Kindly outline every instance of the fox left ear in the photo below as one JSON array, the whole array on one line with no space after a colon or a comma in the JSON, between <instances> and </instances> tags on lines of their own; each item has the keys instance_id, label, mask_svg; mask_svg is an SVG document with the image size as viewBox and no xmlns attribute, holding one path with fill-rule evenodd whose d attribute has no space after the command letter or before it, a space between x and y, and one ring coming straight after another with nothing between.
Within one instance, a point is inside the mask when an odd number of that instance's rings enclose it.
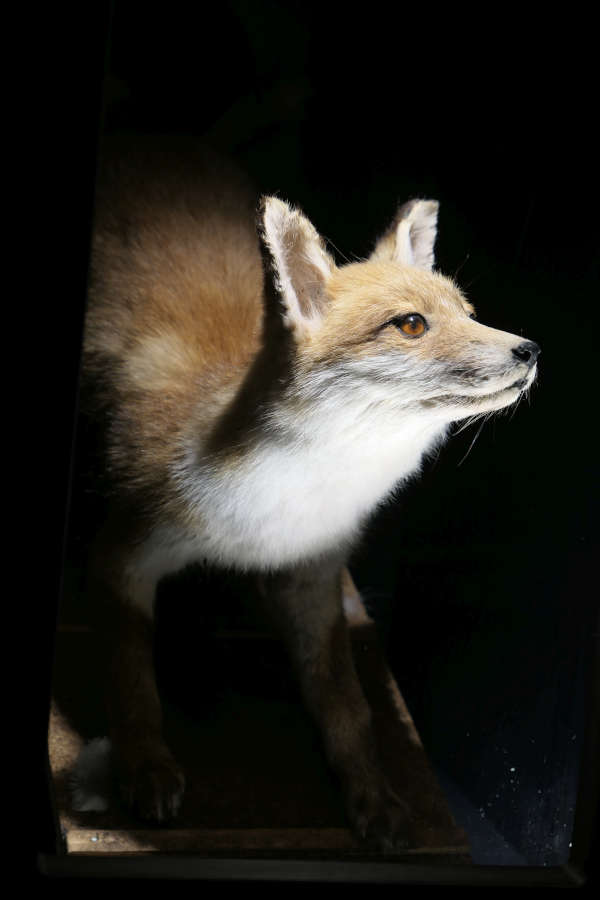
<instances>
[{"instance_id":1,"label":"fox left ear","mask_svg":"<svg viewBox=\"0 0 600 900\"><path fill-rule=\"evenodd\" d=\"M298 210L276 197L271 196L262 198L260 214L259 229L263 243L269 255L276 290L283 306L283 323L299 337L306 334L319 325L327 304L325 286L336 267L334 261L326 251L324 242L310 221Z\"/></svg>"},{"instance_id":2,"label":"fox left ear","mask_svg":"<svg viewBox=\"0 0 600 900\"><path fill-rule=\"evenodd\" d=\"M379 240L370 258L373 261L394 261L406 265L410 265L432 271L435 262L434 255L434 246L437 234L437 222L439 203L434 200L411 200L400 207L390 227Z\"/></svg>"}]
</instances>

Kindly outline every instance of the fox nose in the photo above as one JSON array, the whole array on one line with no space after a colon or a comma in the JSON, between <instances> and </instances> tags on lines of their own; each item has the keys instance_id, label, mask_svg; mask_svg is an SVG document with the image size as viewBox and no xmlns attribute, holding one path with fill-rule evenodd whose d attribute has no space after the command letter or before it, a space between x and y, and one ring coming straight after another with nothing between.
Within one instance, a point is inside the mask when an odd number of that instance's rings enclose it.
<instances>
[{"instance_id":1,"label":"fox nose","mask_svg":"<svg viewBox=\"0 0 600 900\"><path fill-rule=\"evenodd\" d=\"M519 361L527 363L531 366L535 363L541 351L539 345L531 341L526 341L512 349L512 353Z\"/></svg>"}]
</instances>

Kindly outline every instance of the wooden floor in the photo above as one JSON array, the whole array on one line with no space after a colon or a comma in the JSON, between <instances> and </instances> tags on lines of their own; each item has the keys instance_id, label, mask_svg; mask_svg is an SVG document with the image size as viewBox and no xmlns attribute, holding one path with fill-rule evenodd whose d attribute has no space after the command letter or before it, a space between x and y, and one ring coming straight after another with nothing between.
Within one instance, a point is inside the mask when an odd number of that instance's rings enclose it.
<instances>
[{"instance_id":1,"label":"wooden floor","mask_svg":"<svg viewBox=\"0 0 600 900\"><path fill-rule=\"evenodd\" d=\"M111 787L108 808L104 811L74 811L71 779L79 754L88 741L106 735L102 698L103 667L92 630L63 623L57 634L53 705L49 731L49 753L56 806L65 854L122 854L191 853L206 857L333 859L373 859L381 855L356 842L346 823L336 784L323 760L318 738L298 699L279 642L266 634L244 630L221 631L194 654L184 648L170 667L172 678L163 678L166 740L186 772L187 789L180 815L173 825L163 828L142 827L121 806ZM354 653L359 676L372 707L385 766L393 787L407 799L414 815L409 847L384 859L469 864L469 850L464 832L456 825L426 757L414 724L383 658L374 627L359 606L352 633Z\"/></svg>"}]
</instances>

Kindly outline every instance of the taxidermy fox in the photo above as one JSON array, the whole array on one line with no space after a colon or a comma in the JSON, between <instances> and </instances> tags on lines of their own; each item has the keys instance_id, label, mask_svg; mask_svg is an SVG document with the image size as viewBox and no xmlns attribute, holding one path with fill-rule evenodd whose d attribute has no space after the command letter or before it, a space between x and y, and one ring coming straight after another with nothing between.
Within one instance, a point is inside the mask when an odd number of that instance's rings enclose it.
<instances>
[{"instance_id":1,"label":"taxidermy fox","mask_svg":"<svg viewBox=\"0 0 600 900\"><path fill-rule=\"evenodd\" d=\"M104 422L111 511L91 555L90 586L111 638L110 727L122 795L140 817L160 821L178 814L185 779L162 738L160 708L153 667L153 602L158 581L165 575L202 560L256 574L268 607L284 639L308 709L320 730L328 760L340 779L350 820L356 832L388 847L404 842L408 812L380 772L369 710L353 665L341 592L341 571L370 514L401 483L417 473L425 454L440 446L453 422L498 410L514 403L535 380L538 345L474 321L474 309L451 280L433 270L438 203L416 199L403 205L367 260L338 267L309 219L274 195L263 198L259 206L243 178L205 150L164 142L133 149L118 143L105 151L99 175L91 280L84 339L82 394L89 409Z\"/></svg>"}]
</instances>

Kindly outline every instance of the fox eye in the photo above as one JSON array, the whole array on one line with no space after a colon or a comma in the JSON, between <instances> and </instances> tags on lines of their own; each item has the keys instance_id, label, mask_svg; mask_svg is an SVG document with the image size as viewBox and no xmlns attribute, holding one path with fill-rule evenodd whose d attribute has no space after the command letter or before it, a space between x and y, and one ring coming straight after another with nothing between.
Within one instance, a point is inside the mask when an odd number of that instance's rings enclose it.
<instances>
[{"instance_id":1,"label":"fox eye","mask_svg":"<svg viewBox=\"0 0 600 900\"><path fill-rule=\"evenodd\" d=\"M427 329L427 323L423 316L417 313L412 313L397 318L393 320L393 324L401 330L405 335L412 337L420 337Z\"/></svg>"}]
</instances>

